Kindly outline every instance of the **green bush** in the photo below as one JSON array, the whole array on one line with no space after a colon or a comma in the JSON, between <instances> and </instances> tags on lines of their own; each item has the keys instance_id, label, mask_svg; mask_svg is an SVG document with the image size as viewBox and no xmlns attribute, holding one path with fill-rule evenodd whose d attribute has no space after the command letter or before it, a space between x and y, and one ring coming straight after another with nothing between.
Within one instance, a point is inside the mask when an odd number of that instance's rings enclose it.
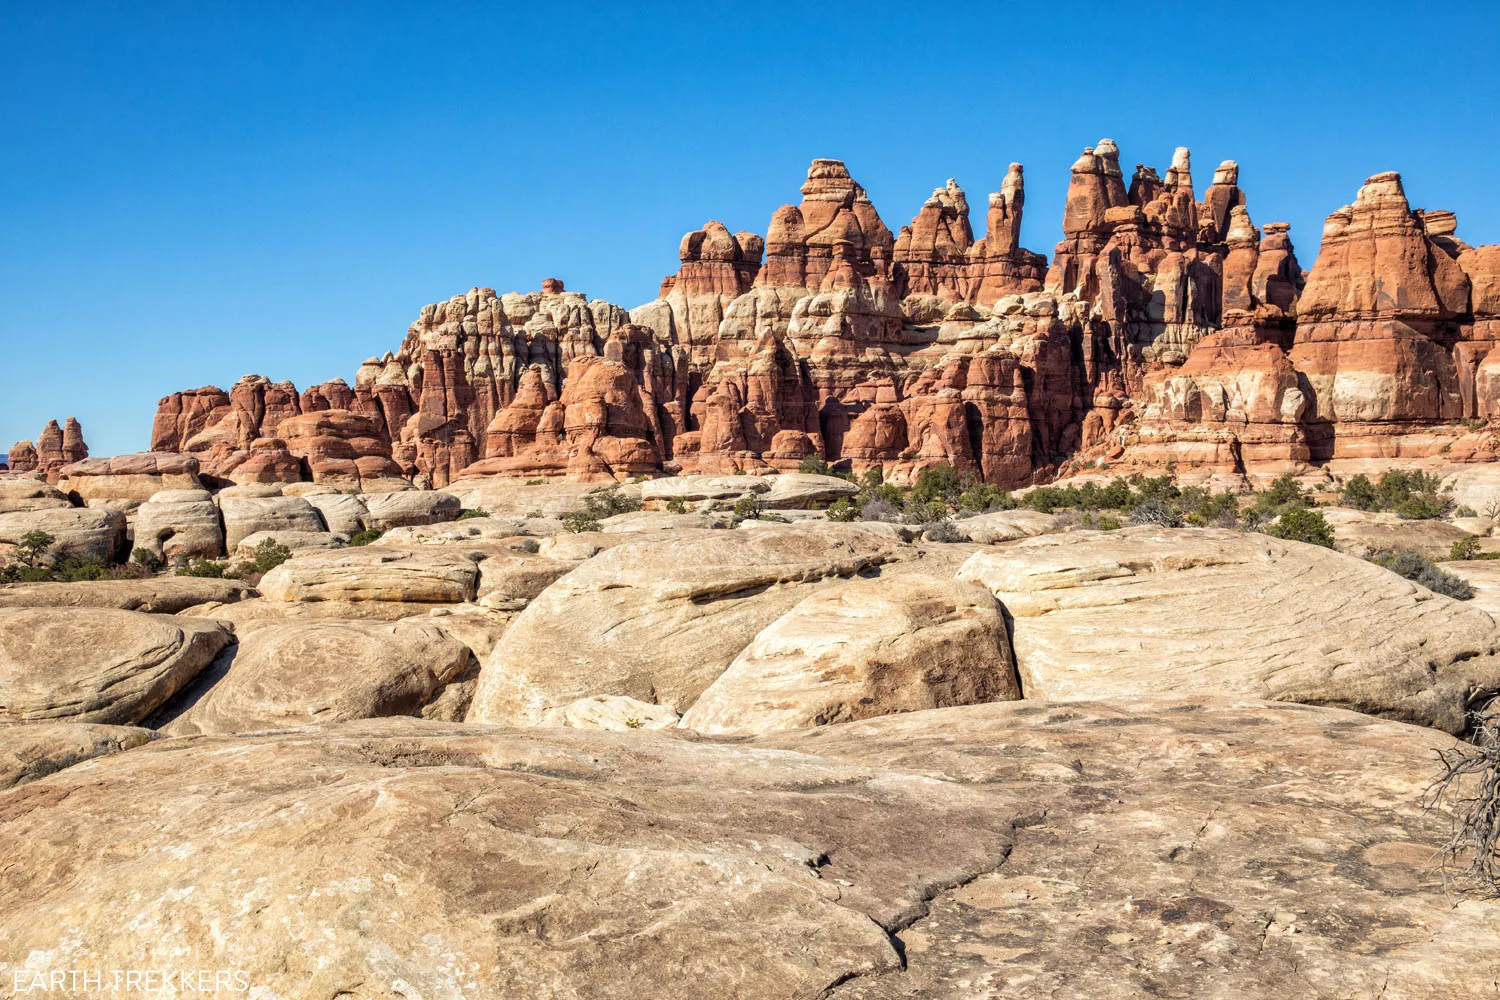
<instances>
[{"instance_id":1,"label":"green bush","mask_svg":"<svg viewBox=\"0 0 1500 1000\"><path fill-rule=\"evenodd\" d=\"M911 492L911 498L919 503L938 501L948 502L957 500L973 481L971 477L962 476L953 466L939 465L922 470L918 475L917 481Z\"/></svg>"},{"instance_id":2,"label":"green bush","mask_svg":"<svg viewBox=\"0 0 1500 1000\"><path fill-rule=\"evenodd\" d=\"M261 541L251 550L248 566L244 571L264 574L292 557L292 550L269 537Z\"/></svg>"},{"instance_id":3,"label":"green bush","mask_svg":"<svg viewBox=\"0 0 1500 1000\"><path fill-rule=\"evenodd\" d=\"M1304 507L1293 507L1283 511L1265 532L1275 537L1331 548L1334 544L1333 530L1321 512Z\"/></svg>"},{"instance_id":4,"label":"green bush","mask_svg":"<svg viewBox=\"0 0 1500 1000\"><path fill-rule=\"evenodd\" d=\"M230 565L223 561L218 561L196 558L177 570L177 575L189 577L219 579L232 578Z\"/></svg>"},{"instance_id":5,"label":"green bush","mask_svg":"<svg viewBox=\"0 0 1500 1000\"><path fill-rule=\"evenodd\" d=\"M584 499L586 512L597 520L623 513L633 512L641 509L642 504L639 498L622 492L618 487L611 487L604 491L588 495Z\"/></svg>"},{"instance_id":6,"label":"green bush","mask_svg":"<svg viewBox=\"0 0 1500 1000\"><path fill-rule=\"evenodd\" d=\"M733 517L737 521L761 519L763 509L758 494L749 493L736 500L733 509Z\"/></svg>"},{"instance_id":7,"label":"green bush","mask_svg":"<svg viewBox=\"0 0 1500 1000\"><path fill-rule=\"evenodd\" d=\"M1357 474L1349 479L1340 490L1339 505L1350 508L1365 511L1376 511L1381 510L1380 495L1375 486L1365 474Z\"/></svg>"},{"instance_id":8,"label":"green bush","mask_svg":"<svg viewBox=\"0 0 1500 1000\"><path fill-rule=\"evenodd\" d=\"M490 512L481 506L473 509L465 509L457 516L456 520L461 520L475 518L487 518L491 516Z\"/></svg>"},{"instance_id":9,"label":"green bush","mask_svg":"<svg viewBox=\"0 0 1500 1000\"><path fill-rule=\"evenodd\" d=\"M686 505L683 499L679 497L674 497L667 501L665 508L667 512L675 514L683 514L687 513Z\"/></svg>"},{"instance_id":10,"label":"green bush","mask_svg":"<svg viewBox=\"0 0 1500 1000\"><path fill-rule=\"evenodd\" d=\"M112 574L109 566L97 558L68 557L56 563L53 568L53 578L65 582L84 582L102 580L111 578Z\"/></svg>"},{"instance_id":11,"label":"green bush","mask_svg":"<svg viewBox=\"0 0 1500 1000\"><path fill-rule=\"evenodd\" d=\"M1452 543L1448 557L1450 561L1465 561L1474 560L1480 553L1480 542L1476 536L1467 536Z\"/></svg>"},{"instance_id":12,"label":"green bush","mask_svg":"<svg viewBox=\"0 0 1500 1000\"><path fill-rule=\"evenodd\" d=\"M22 535L17 545L17 555L27 567L35 566L37 561L55 542L55 537L46 532L37 530L27 532Z\"/></svg>"},{"instance_id":13,"label":"green bush","mask_svg":"<svg viewBox=\"0 0 1500 1000\"><path fill-rule=\"evenodd\" d=\"M1474 597L1473 588L1460 578L1437 567L1420 554L1410 550L1402 550L1398 552L1383 552L1372 557L1371 561L1407 579L1417 583L1437 593L1459 600L1468 600Z\"/></svg>"},{"instance_id":14,"label":"green bush","mask_svg":"<svg viewBox=\"0 0 1500 1000\"><path fill-rule=\"evenodd\" d=\"M860 507L848 497L839 497L828 507L826 512L828 520L836 522L851 522L859 519Z\"/></svg>"},{"instance_id":15,"label":"green bush","mask_svg":"<svg viewBox=\"0 0 1500 1000\"><path fill-rule=\"evenodd\" d=\"M45 567L28 566L18 563L13 563L0 568L0 583L24 583L47 582L54 579L52 571Z\"/></svg>"},{"instance_id":16,"label":"green bush","mask_svg":"<svg viewBox=\"0 0 1500 1000\"><path fill-rule=\"evenodd\" d=\"M977 483L962 491L955 504L959 510L983 513L992 511L1012 509L1018 505L1009 492L993 485Z\"/></svg>"},{"instance_id":17,"label":"green bush","mask_svg":"<svg viewBox=\"0 0 1500 1000\"><path fill-rule=\"evenodd\" d=\"M350 546L362 546L370 544L382 537L384 533L382 529L370 528L358 532L351 536L347 544Z\"/></svg>"},{"instance_id":18,"label":"green bush","mask_svg":"<svg viewBox=\"0 0 1500 1000\"><path fill-rule=\"evenodd\" d=\"M536 478L534 479L529 479L524 482L524 485L529 486L534 486L545 485L546 479Z\"/></svg>"},{"instance_id":19,"label":"green bush","mask_svg":"<svg viewBox=\"0 0 1500 1000\"><path fill-rule=\"evenodd\" d=\"M163 569L163 560L151 550L137 547L132 551L131 562L142 569L150 573L155 573Z\"/></svg>"},{"instance_id":20,"label":"green bush","mask_svg":"<svg viewBox=\"0 0 1500 1000\"><path fill-rule=\"evenodd\" d=\"M568 512L562 516L561 520L564 526L568 531L577 533L601 531L601 526L598 517L586 510Z\"/></svg>"},{"instance_id":21,"label":"green bush","mask_svg":"<svg viewBox=\"0 0 1500 1000\"><path fill-rule=\"evenodd\" d=\"M801 461L798 468L798 473L829 475L831 470L821 455L811 454L804 457Z\"/></svg>"}]
</instances>

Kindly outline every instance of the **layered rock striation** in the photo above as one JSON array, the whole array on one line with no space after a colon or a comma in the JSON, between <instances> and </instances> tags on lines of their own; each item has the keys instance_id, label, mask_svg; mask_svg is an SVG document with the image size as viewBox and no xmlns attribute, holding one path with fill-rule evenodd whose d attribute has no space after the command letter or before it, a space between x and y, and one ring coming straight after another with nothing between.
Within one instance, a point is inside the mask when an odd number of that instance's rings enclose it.
<instances>
[{"instance_id":1,"label":"layered rock striation","mask_svg":"<svg viewBox=\"0 0 1500 1000\"><path fill-rule=\"evenodd\" d=\"M1184 468L1211 474L1277 474L1332 460L1424 456L1493 457L1489 435L1471 430L1500 407L1500 246L1471 247L1459 240L1452 212L1412 210L1396 173L1371 176L1352 204L1330 215L1312 272L1301 270L1286 223L1254 224L1235 161L1222 162L1199 198L1187 148L1178 148L1165 172L1139 163L1127 180L1116 143L1104 138L1073 163L1060 241L1050 260L1019 245L1025 198L1023 167L1013 163L988 201L984 235L975 235L967 193L951 178L894 235L842 161L813 160L798 202L775 210L762 237L711 221L681 239L678 272L663 279L657 299L630 310L568 290L555 278L527 294L478 289L423 308L397 350L365 361L350 384L338 379L305 389L248 375L226 392L213 386L171 394L158 405L151 450L195 456L205 475L241 483L309 480L368 490L400 478L434 486L483 475L609 480L661 471L723 475L793 470L809 455L906 478L932 465L949 464L1002 486L1019 486L1087 465ZM12 450L12 468L36 468L41 460Z\"/></svg>"}]
</instances>

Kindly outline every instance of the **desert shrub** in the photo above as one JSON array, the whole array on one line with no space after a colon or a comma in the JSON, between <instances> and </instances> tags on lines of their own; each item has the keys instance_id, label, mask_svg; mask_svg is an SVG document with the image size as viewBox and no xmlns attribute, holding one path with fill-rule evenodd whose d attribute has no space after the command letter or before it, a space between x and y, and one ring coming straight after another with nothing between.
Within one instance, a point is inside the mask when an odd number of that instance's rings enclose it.
<instances>
[{"instance_id":1,"label":"desert shrub","mask_svg":"<svg viewBox=\"0 0 1500 1000\"><path fill-rule=\"evenodd\" d=\"M849 497L839 497L828 507L826 512L828 520L838 522L851 522L859 519L860 509Z\"/></svg>"},{"instance_id":2,"label":"desert shrub","mask_svg":"<svg viewBox=\"0 0 1500 1000\"><path fill-rule=\"evenodd\" d=\"M1442 867L1447 872L1455 872L1460 880L1473 884L1491 896L1500 895L1500 823L1500 715L1474 712L1468 744L1438 750L1438 758L1442 773L1428 788L1423 798L1423 810L1446 809L1451 818L1450 835L1442 854Z\"/></svg>"},{"instance_id":3,"label":"desert shrub","mask_svg":"<svg viewBox=\"0 0 1500 1000\"><path fill-rule=\"evenodd\" d=\"M1130 512L1131 523L1146 525L1145 524L1176 528L1183 525L1182 515L1174 503L1160 495L1145 496Z\"/></svg>"},{"instance_id":4,"label":"desert shrub","mask_svg":"<svg viewBox=\"0 0 1500 1000\"><path fill-rule=\"evenodd\" d=\"M265 573L291 558L292 552L288 547L270 538L265 538L251 550L247 566L243 568L243 572Z\"/></svg>"},{"instance_id":5,"label":"desert shrub","mask_svg":"<svg viewBox=\"0 0 1500 1000\"><path fill-rule=\"evenodd\" d=\"M1239 500L1235 495L1227 492L1215 494L1210 489L1199 487L1184 487L1176 501L1186 523L1195 526L1207 526L1232 527L1238 522Z\"/></svg>"},{"instance_id":6,"label":"desert shrub","mask_svg":"<svg viewBox=\"0 0 1500 1000\"><path fill-rule=\"evenodd\" d=\"M642 504L639 498L622 492L618 487L611 487L606 490L584 497L585 511L597 520L623 513L633 512L641 509Z\"/></svg>"},{"instance_id":7,"label":"desert shrub","mask_svg":"<svg viewBox=\"0 0 1500 1000\"><path fill-rule=\"evenodd\" d=\"M1441 477L1415 470L1389 470L1381 476L1376 488L1383 509L1393 510L1403 518L1418 519L1430 519L1442 516L1452 509L1453 503L1450 493L1443 485Z\"/></svg>"},{"instance_id":8,"label":"desert shrub","mask_svg":"<svg viewBox=\"0 0 1500 1000\"><path fill-rule=\"evenodd\" d=\"M1334 546L1333 530L1321 512L1305 507L1292 507L1283 511L1270 526L1264 529L1266 534L1279 538L1330 548Z\"/></svg>"},{"instance_id":9,"label":"desert shrub","mask_svg":"<svg viewBox=\"0 0 1500 1000\"><path fill-rule=\"evenodd\" d=\"M1340 506L1366 511L1377 511L1381 509L1379 491L1365 474L1357 474L1349 479L1340 490L1339 501Z\"/></svg>"},{"instance_id":10,"label":"desert shrub","mask_svg":"<svg viewBox=\"0 0 1500 1000\"><path fill-rule=\"evenodd\" d=\"M733 508L733 516L736 522L747 520L761 519L763 508L758 495L753 493L747 493L736 501Z\"/></svg>"},{"instance_id":11,"label":"desert shrub","mask_svg":"<svg viewBox=\"0 0 1500 1000\"><path fill-rule=\"evenodd\" d=\"M911 498L919 503L944 502L956 501L970 484L971 479L962 475L950 465L939 465L922 470L919 474L916 482L911 491Z\"/></svg>"},{"instance_id":12,"label":"desert shrub","mask_svg":"<svg viewBox=\"0 0 1500 1000\"><path fill-rule=\"evenodd\" d=\"M540 548L540 543L538 539L534 538L524 538L514 546L516 551L529 554L535 554L539 552Z\"/></svg>"},{"instance_id":13,"label":"desert shrub","mask_svg":"<svg viewBox=\"0 0 1500 1000\"><path fill-rule=\"evenodd\" d=\"M163 560L151 550L137 547L132 552L130 562L150 573L159 572L163 567Z\"/></svg>"},{"instance_id":14,"label":"desert shrub","mask_svg":"<svg viewBox=\"0 0 1500 1000\"><path fill-rule=\"evenodd\" d=\"M959 510L980 513L1002 510L1013 509L1017 504L1009 492L993 485L982 483L975 483L967 488L958 496L955 505Z\"/></svg>"},{"instance_id":15,"label":"desert shrub","mask_svg":"<svg viewBox=\"0 0 1500 1000\"><path fill-rule=\"evenodd\" d=\"M529 479L524 482L524 485L529 486L534 486L545 485L546 479L535 478L533 479Z\"/></svg>"},{"instance_id":16,"label":"desert shrub","mask_svg":"<svg viewBox=\"0 0 1500 1000\"><path fill-rule=\"evenodd\" d=\"M199 558L195 558L177 570L177 575L189 577L221 579L231 578L230 565L223 561L218 561Z\"/></svg>"},{"instance_id":17,"label":"desert shrub","mask_svg":"<svg viewBox=\"0 0 1500 1000\"><path fill-rule=\"evenodd\" d=\"M669 499L665 507L667 512L675 514L683 514L687 513L686 505L683 499L679 497Z\"/></svg>"},{"instance_id":18,"label":"desert shrub","mask_svg":"<svg viewBox=\"0 0 1500 1000\"><path fill-rule=\"evenodd\" d=\"M486 509L482 507L477 507L472 509L466 509L461 511L455 520L460 520L476 518L487 518L491 516L490 512Z\"/></svg>"},{"instance_id":19,"label":"desert shrub","mask_svg":"<svg viewBox=\"0 0 1500 1000\"><path fill-rule=\"evenodd\" d=\"M920 501L914 495L909 497L902 519L909 524L918 524L925 525L945 519L949 516L949 508L947 503L941 500Z\"/></svg>"},{"instance_id":20,"label":"desert shrub","mask_svg":"<svg viewBox=\"0 0 1500 1000\"><path fill-rule=\"evenodd\" d=\"M348 543L349 546L362 546L370 544L378 540L384 533L382 529L370 528L358 532L351 536Z\"/></svg>"},{"instance_id":21,"label":"desert shrub","mask_svg":"<svg viewBox=\"0 0 1500 1000\"><path fill-rule=\"evenodd\" d=\"M52 571L45 567L29 566L19 563L12 563L0 568L0 583L23 583L46 582L53 579Z\"/></svg>"},{"instance_id":22,"label":"desert shrub","mask_svg":"<svg viewBox=\"0 0 1500 1000\"><path fill-rule=\"evenodd\" d=\"M798 472L808 474L814 474L827 475L831 474L829 467L821 455L809 454L803 458L799 464Z\"/></svg>"},{"instance_id":23,"label":"desert shrub","mask_svg":"<svg viewBox=\"0 0 1500 1000\"><path fill-rule=\"evenodd\" d=\"M1080 526L1086 529L1103 530L1118 530L1123 525L1117 516L1098 514L1092 512L1083 512Z\"/></svg>"},{"instance_id":24,"label":"desert shrub","mask_svg":"<svg viewBox=\"0 0 1500 1000\"><path fill-rule=\"evenodd\" d=\"M1434 592L1459 600L1473 599L1474 592L1471 586L1460 578L1437 567L1420 554L1411 550L1403 550L1396 552L1383 552L1372 557L1371 561Z\"/></svg>"},{"instance_id":25,"label":"desert shrub","mask_svg":"<svg viewBox=\"0 0 1500 1000\"><path fill-rule=\"evenodd\" d=\"M954 543L968 540L967 536L960 530L950 518L944 518L926 525L923 531L923 538L928 541L943 543Z\"/></svg>"},{"instance_id":26,"label":"desert shrub","mask_svg":"<svg viewBox=\"0 0 1500 1000\"><path fill-rule=\"evenodd\" d=\"M23 534L17 544L17 557L28 567L35 566L37 562L55 542L55 537L45 531L33 530Z\"/></svg>"},{"instance_id":27,"label":"desert shrub","mask_svg":"<svg viewBox=\"0 0 1500 1000\"><path fill-rule=\"evenodd\" d=\"M586 510L568 512L562 516L561 520L564 526L568 531L578 533L600 531L601 525L598 517Z\"/></svg>"},{"instance_id":28,"label":"desert shrub","mask_svg":"<svg viewBox=\"0 0 1500 1000\"><path fill-rule=\"evenodd\" d=\"M58 561L53 568L53 578L65 582L84 582L108 579L112 576L109 565L94 557L70 557Z\"/></svg>"},{"instance_id":29,"label":"desert shrub","mask_svg":"<svg viewBox=\"0 0 1500 1000\"><path fill-rule=\"evenodd\" d=\"M1466 561L1473 560L1480 555L1480 542L1476 536L1467 536L1452 543L1448 557L1452 561Z\"/></svg>"},{"instance_id":30,"label":"desert shrub","mask_svg":"<svg viewBox=\"0 0 1500 1000\"><path fill-rule=\"evenodd\" d=\"M860 519L868 521L885 521L898 520L900 515L899 509L884 499L876 498L863 503L860 509Z\"/></svg>"}]
</instances>

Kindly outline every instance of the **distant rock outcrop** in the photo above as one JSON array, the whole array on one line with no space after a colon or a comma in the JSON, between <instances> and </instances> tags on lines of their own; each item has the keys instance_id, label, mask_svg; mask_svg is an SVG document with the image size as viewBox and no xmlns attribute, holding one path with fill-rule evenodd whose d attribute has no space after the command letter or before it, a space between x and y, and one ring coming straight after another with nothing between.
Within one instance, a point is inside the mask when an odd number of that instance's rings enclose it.
<instances>
[{"instance_id":1,"label":"distant rock outcrop","mask_svg":"<svg viewBox=\"0 0 1500 1000\"><path fill-rule=\"evenodd\" d=\"M1177 148L1165 173L1139 163L1127 181L1115 142L1103 138L1075 161L1063 215L1064 236L1050 260L1018 245L1025 200L1023 167L1013 163L988 203L985 234L975 236L966 191L950 178L894 236L842 161L813 160L797 203L774 211L764 238L711 221L681 239L678 271L662 280L657 299L629 311L544 280L540 292L499 294L483 287L424 308L397 350L365 361L351 385L339 378L304 390L248 375L227 392L213 387L175 393L160 401L151 448L195 456L206 475L245 483L308 480L355 486L398 477L439 487L461 476L510 475L605 480L658 471L718 475L793 470L808 456L908 477L933 464L954 464L1005 487L1043 480L1083 464L1235 475L1273 475L1336 459L1420 457L1442 450L1459 459L1493 457L1491 439L1457 423L1489 420L1500 408L1500 246L1463 244L1452 212L1411 210L1396 173L1377 174L1328 223L1312 273L1301 271L1285 222L1255 226L1235 161L1221 162L1199 201L1187 148ZM57 467L68 444L54 423L35 448L23 442L10 455L13 470Z\"/></svg>"}]
</instances>

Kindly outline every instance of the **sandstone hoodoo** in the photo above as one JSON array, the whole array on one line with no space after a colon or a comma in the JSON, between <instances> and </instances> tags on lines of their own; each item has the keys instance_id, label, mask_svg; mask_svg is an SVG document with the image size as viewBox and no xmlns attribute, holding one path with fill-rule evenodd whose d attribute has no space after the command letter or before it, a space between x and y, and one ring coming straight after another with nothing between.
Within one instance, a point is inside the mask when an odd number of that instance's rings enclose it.
<instances>
[{"instance_id":1,"label":"sandstone hoodoo","mask_svg":"<svg viewBox=\"0 0 1500 1000\"><path fill-rule=\"evenodd\" d=\"M159 403L150 448L195 457L207 475L236 482L316 481L372 491L399 479L435 486L486 475L605 480L666 471L723 475L795 470L806 457L904 477L942 463L1013 488L1088 464L1272 477L1331 461L1444 455L1457 460L1494 458L1494 438L1484 425L1500 408L1500 359L1489 361L1500 326L1500 248L1463 243L1452 212L1412 210L1397 173L1372 175L1350 205L1330 215L1312 271L1301 270L1286 223L1255 224L1236 161L1221 162L1199 198L1188 149L1177 148L1165 172L1139 163L1127 179L1116 143L1104 138L1073 163L1060 241L1050 260L1017 244L1026 200L1023 168L1013 163L987 201L984 235L976 235L967 192L950 178L895 235L841 160L813 160L798 202L775 210L763 237L710 222L682 238L678 271L662 280L658 298L630 310L544 281L540 292L499 294L484 287L423 308L398 348L360 364L352 385L340 378L305 389L248 375L226 392L212 386L172 394ZM76 459L52 424L37 447L19 443L10 464L48 474Z\"/></svg>"}]
</instances>

